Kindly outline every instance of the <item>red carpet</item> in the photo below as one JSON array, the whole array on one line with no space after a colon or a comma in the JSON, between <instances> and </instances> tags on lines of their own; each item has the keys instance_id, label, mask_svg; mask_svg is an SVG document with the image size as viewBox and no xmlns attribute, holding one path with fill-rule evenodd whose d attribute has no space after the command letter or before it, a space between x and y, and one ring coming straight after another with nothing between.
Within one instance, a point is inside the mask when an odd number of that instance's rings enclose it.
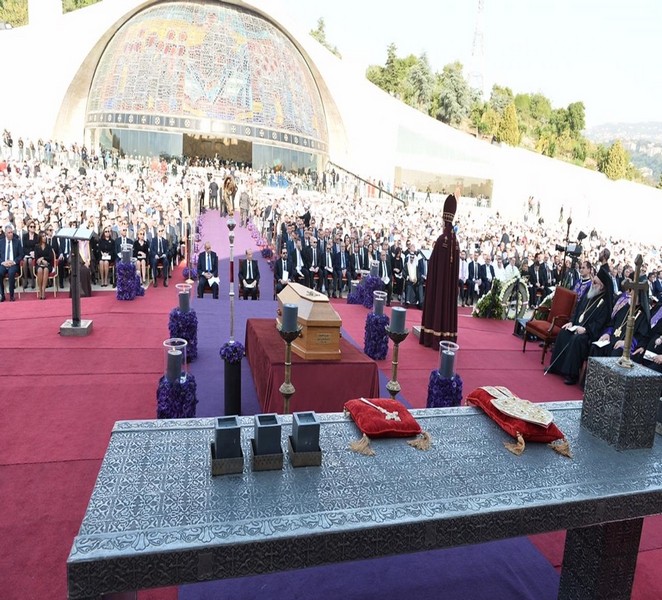
<instances>
[{"instance_id":1,"label":"red carpet","mask_svg":"<svg viewBox=\"0 0 662 600\"><path fill-rule=\"evenodd\" d=\"M155 418L155 390L163 368L161 345L167 334L168 313L176 303L174 282L169 288L148 289L146 296L131 302L118 302L110 291L82 300L82 316L94 320L94 332L86 338L62 338L58 332L63 321L70 317L71 305L66 293L39 303L32 294L24 294L20 302L0 304L0 327L3 334L0 361L3 368L0 376L2 416L0 423L0 497L4 502L0 518L0 536L5 550L0 565L0 597L4 600L63 600L66 596L66 560L81 521L115 420ZM543 376L540 361L541 349L530 343L525 355L521 351L522 341L512 335L512 322L483 321L471 318L461 308L458 365L466 393L481 385L504 384L521 396L536 401L582 398L580 388L565 386L557 375ZM401 346L399 376L403 395L412 406L425 406L429 372L438 365L438 352L422 347L412 333ZM662 516L646 519L633 596L637 600L649 600L662 597L662 579L659 575L659 562L662 557ZM366 309L337 300L333 304L342 317L346 333L362 346ZM546 558L557 567L562 559L563 533L555 533L531 538ZM140 600L168 600L177 598L177 589L141 591ZM382 373L390 378L391 355L377 364ZM420 311L408 310L408 327L420 323ZM268 268L263 275L265 285L270 279ZM182 281L178 270L171 281Z\"/></svg>"},{"instance_id":2,"label":"red carpet","mask_svg":"<svg viewBox=\"0 0 662 600\"><path fill-rule=\"evenodd\" d=\"M0 359L3 369L0 376L3 416L0 422L0 497L4 501L0 521L0 538L5 549L0 565L1 597L5 600L63 600L66 596L66 561L74 537L78 532L115 420L155 418L155 392L163 366L161 343L167 336L168 312L175 304L175 285L167 288L148 289L146 296L133 302L118 302L112 292L103 292L82 300L82 318L93 320L93 333L85 338L60 337L59 327L71 314L71 302L65 293L38 303L34 294L23 294L20 301L0 305L0 327L3 337ZM141 600L168 600L177 598L176 588L140 593Z\"/></svg>"}]
</instances>

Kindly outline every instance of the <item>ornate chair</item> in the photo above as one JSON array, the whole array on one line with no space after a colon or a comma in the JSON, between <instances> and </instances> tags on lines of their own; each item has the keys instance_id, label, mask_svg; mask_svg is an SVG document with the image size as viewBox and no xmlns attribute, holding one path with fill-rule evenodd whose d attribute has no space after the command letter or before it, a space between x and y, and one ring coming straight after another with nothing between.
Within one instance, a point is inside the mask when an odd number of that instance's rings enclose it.
<instances>
[{"instance_id":1,"label":"ornate chair","mask_svg":"<svg viewBox=\"0 0 662 600\"><path fill-rule=\"evenodd\" d=\"M526 323L524 335L523 348L523 352L525 352L528 335L532 335L540 339L543 343L543 348L541 364L544 364L544 359L548 348L555 340L562 326L569 321L575 306L577 297L575 292L559 286L557 286L550 307L540 307L535 311L541 312L547 317L544 319L532 319Z\"/></svg>"}]
</instances>

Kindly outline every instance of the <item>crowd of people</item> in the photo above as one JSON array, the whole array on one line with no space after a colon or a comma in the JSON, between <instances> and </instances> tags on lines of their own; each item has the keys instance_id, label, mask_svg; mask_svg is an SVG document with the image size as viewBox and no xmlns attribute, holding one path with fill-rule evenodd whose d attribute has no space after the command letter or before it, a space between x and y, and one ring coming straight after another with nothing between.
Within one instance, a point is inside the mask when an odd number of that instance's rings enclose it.
<instances>
[{"instance_id":1,"label":"crowd of people","mask_svg":"<svg viewBox=\"0 0 662 600\"><path fill-rule=\"evenodd\" d=\"M166 286L171 270L184 254L195 216L205 210L238 211L241 227L253 223L274 255L274 292L292 280L337 297L349 293L351 282L372 271L384 281L389 305L393 301L421 309L424 302L428 258L442 225L441 198L433 194L410 194L405 203L365 180L356 179L332 167L320 175L259 170L218 160L121 159L105 149L88 151L82 144L16 140L5 130L0 159L0 222L4 236L0 242L0 276L9 280L10 301L14 296L14 276L21 267L22 285L34 288L42 299L49 276L57 265L58 283L62 288L70 259L69 241L55 237L58 228L82 224L97 234L80 253L94 283L103 286L113 285L113 263L129 245L143 283L157 284L157 272ZM460 196L454 225L461 252L458 267L458 303L470 306L490 290L494 281L522 277L528 281L530 306L535 307L557 284L576 289L580 297L591 287L600 266L609 276L612 294L619 294L633 270L634 255L642 253L650 301L662 300L662 260L659 246L621 238L617 232L597 231L585 223L588 232L578 248L572 243L578 235L567 230L563 218L543 220L539 201L526 200L521 218L507 218ZM214 273L198 262L200 272ZM226 186L229 179L233 185L229 195ZM604 259L605 247L611 253Z\"/></svg>"}]
</instances>

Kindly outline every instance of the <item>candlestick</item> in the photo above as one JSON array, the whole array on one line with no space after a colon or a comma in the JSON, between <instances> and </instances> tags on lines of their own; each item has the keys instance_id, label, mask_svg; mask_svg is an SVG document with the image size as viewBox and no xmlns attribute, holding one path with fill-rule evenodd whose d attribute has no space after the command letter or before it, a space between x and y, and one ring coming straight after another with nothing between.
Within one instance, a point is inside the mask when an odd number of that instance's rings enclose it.
<instances>
[{"instance_id":1,"label":"candlestick","mask_svg":"<svg viewBox=\"0 0 662 600\"><path fill-rule=\"evenodd\" d=\"M215 458L234 458L242 456L240 437L240 428L238 420L236 416L216 417L215 424Z\"/></svg>"},{"instance_id":2,"label":"candlestick","mask_svg":"<svg viewBox=\"0 0 662 600\"><path fill-rule=\"evenodd\" d=\"M178 350L168 350L167 371L166 376L168 380L172 382L177 381L181 377L182 367L182 352Z\"/></svg>"},{"instance_id":3,"label":"candlestick","mask_svg":"<svg viewBox=\"0 0 662 600\"><path fill-rule=\"evenodd\" d=\"M390 330L394 333L403 333L405 330L405 323L406 309L398 307L392 309Z\"/></svg>"},{"instance_id":4,"label":"candlestick","mask_svg":"<svg viewBox=\"0 0 662 600\"><path fill-rule=\"evenodd\" d=\"M298 306L294 304L283 304L282 325L282 332L292 332L297 330L298 322Z\"/></svg>"},{"instance_id":5,"label":"candlestick","mask_svg":"<svg viewBox=\"0 0 662 600\"><path fill-rule=\"evenodd\" d=\"M377 290L373 292L373 311L375 315L383 315L385 303L387 296L387 292Z\"/></svg>"},{"instance_id":6,"label":"candlestick","mask_svg":"<svg viewBox=\"0 0 662 600\"><path fill-rule=\"evenodd\" d=\"M409 330L403 329L403 331L394 331L391 322L391 326L386 328L389 338L394 342L392 357L392 371L391 380L386 385L387 390L394 400L402 388L397 380L397 374L399 351L399 345L409 335ZM394 309L393 312L394 315L396 310L400 310L404 313L405 309ZM404 319L404 314L402 318Z\"/></svg>"},{"instance_id":7,"label":"candlestick","mask_svg":"<svg viewBox=\"0 0 662 600\"><path fill-rule=\"evenodd\" d=\"M290 411L290 398L295 392L295 388L291 381L291 345L294 340L301 335L303 327L297 324L295 331L285 331L281 322L277 327L280 337L286 342L285 367L285 376L284 381L280 386L279 391L283 397L283 414L288 414ZM283 306L289 306L287 304Z\"/></svg>"}]
</instances>

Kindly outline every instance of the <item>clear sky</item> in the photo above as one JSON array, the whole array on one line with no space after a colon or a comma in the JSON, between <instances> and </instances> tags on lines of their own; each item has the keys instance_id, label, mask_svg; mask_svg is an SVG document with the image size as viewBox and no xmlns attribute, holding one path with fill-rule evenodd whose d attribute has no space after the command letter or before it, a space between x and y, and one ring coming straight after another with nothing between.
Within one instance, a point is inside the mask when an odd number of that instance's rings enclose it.
<instances>
[{"instance_id":1,"label":"clear sky","mask_svg":"<svg viewBox=\"0 0 662 600\"><path fill-rule=\"evenodd\" d=\"M662 121L662 0L484 0L483 20L484 78L487 89L494 83L510 87L514 93L542 93L550 99L554 108L564 107L577 100L585 103L587 127L609 122ZM459 60L465 67L465 77L470 69L473 42L478 12L478 0L316 0L280 0L290 10L293 18L307 31L316 27L318 18L324 17L328 42L338 47L344 59L362 70L369 64L384 64L388 43L396 43L398 56L427 53L433 71L441 71L444 65Z\"/></svg>"}]
</instances>

